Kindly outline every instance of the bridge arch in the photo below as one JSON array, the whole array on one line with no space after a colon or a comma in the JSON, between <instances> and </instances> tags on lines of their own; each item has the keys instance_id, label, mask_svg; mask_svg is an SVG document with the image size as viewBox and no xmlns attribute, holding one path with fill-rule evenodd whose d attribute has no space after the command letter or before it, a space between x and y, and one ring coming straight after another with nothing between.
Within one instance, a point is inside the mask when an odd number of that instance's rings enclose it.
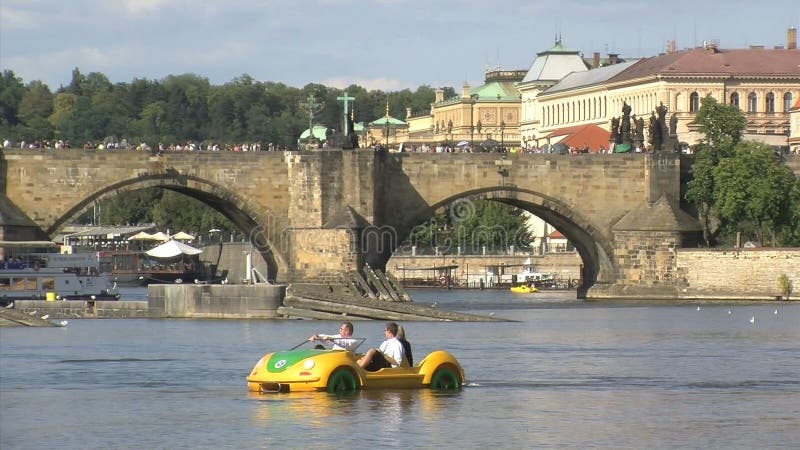
<instances>
[{"instance_id":1,"label":"bridge arch","mask_svg":"<svg viewBox=\"0 0 800 450\"><path fill-rule=\"evenodd\" d=\"M504 203L532 213L554 226L574 245L582 260L583 264L581 271L582 285L578 294L582 297L588 288L597 283L613 283L616 279L616 272L613 261L614 249L613 236L606 235L599 226L579 211L561 200L530 190L506 186L495 186L486 188L462 192L440 200L430 206L429 210L411 217L406 226L409 231L415 226L431 218L434 211L463 200L489 200Z\"/></svg>"},{"instance_id":2,"label":"bridge arch","mask_svg":"<svg viewBox=\"0 0 800 450\"><path fill-rule=\"evenodd\" d=\"M80 201L72 206L45 231L51 237L62 227L75 219L95 202L115 196L122 192L131 191L148 188L160 188L175 191L198 200L219 212L234 223L236 227L246 235L253 246L261 255L267 264L267 279L275 280L279 273L286 273L288 265L279 245L286 225L281 224L276 215L261 211L255 205L223 186L198 177L169 172L145 175L120 181L103 187L86 196Z\"/></svg>"}]
</instances>

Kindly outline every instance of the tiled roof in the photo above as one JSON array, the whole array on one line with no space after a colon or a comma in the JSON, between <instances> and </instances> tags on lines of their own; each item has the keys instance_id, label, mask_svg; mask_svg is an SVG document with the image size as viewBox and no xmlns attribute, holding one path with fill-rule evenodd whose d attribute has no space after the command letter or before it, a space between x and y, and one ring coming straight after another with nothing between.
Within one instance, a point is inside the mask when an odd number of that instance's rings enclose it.
<instances>
[{"instance_id":1,"label":"tiled roof","mask_svg":"<svg viewBox=\"0 0 800 450\"><path fill-rule=\"evenodd\" d=\"M707 75L722 76L726 75L739 76L778 76L783 75L800 76L800 51L783 49L734 49L730 50L722 49L712 50L700 48L691 50L677 52L643 59L616 76L609 79L609 83L654 76L700 76Z\"/></svg>"},{"instance_id":2,"label":"tiled roof","mask_svg":"<svg viewBox=\"0 0 800 450\"><path fill-rule=\"evenodd\" d=\"M558 129L545 136L552 140L558 137L567 136L553 143L561 143L570 147L575 147L581 149L587 146L591 150L596 152L601 146L608 147L610 138L610 132L594 124L588 124Z\"/></svg>"},{"instance_id":3,"label":"tiled roof","mask_svg":"<svg viewBox=\"0 0 800 450\"><path fill-rule=\"evenodd\" d=\"M574 89L580 87L595 85L600 84L617 75L621 72L635 64L638 60L625 62L588 70L573 72L567 75L557 83L543 92L550 93Z\"/></svg>"}]
</instances>

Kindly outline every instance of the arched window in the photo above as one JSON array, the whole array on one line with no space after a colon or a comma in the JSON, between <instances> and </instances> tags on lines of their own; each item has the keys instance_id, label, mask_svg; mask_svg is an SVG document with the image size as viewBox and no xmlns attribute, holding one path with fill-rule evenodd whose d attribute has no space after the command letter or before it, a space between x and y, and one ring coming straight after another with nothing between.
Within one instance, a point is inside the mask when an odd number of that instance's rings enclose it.
<instances>
[{"instance_id":1,"label":"arched window","mask_svg":"<svg viewBox=\"0 0 800 450\"><path fill-rule=\"evenodd\" d=\"M738 108L739 108L739 94L735 92L731 94L730 99L730 105L734 106Z\"/></svg>"},{"instance_id":2,"label":"arched window","mask_svg":"<svg viewBox=\"0 0 800 450\"><path fill-rule=\"evenodd\" d=\"M757 95L753 92L751 92L748 96L748 107L747 112L749 113L753 113L757 112Z\"/></svg>"},{"instance_id":3,"label":"arched window","mask_svg":"<svg viewBox=\"0 0 800 450\"><path fill-rule=\"evenodd\" d=\"M783 111L784 113L788 113L789 109L791 109L792 105L792 93L788 92L784 94L783 99Z\"/></svg>"},{"instance_id":4,"label":"arched window","mask_svg":"<svg viewBox=\"0 0 800 450\"><path fill-rule=\"evenodd\" d=\"M697 112L699 109L699 95L697 92L693 92L690 96L690 100L689 109L690 112Z\"/></svg>"},{"instance_id":5,"label":"arched window","mask_svg":"<svg viewBox=\"0 0 800 450\"><path fill-rule=\"evenodd\" d=\"M768 113L774 113L775 111L775 98L774 94L771 92L766 95L765 106L765 112Z\"/></svg>"}]
</instances>

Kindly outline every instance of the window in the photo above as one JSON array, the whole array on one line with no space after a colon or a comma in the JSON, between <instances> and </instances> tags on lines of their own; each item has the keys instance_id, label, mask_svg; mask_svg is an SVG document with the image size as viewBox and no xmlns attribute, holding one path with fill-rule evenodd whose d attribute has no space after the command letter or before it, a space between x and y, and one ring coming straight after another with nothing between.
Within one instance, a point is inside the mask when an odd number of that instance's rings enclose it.
<instances>
[{"instance_id":1,"label":"window","mask_svg":"<svg viewBox=\"0 0 800 450\"><path fill-rule=\"evenodd\" d=\"M784 94L783 99L783 112L786 113L791 109L792 105L792 94L788 92Z\"/></svg>"},{"instance_id":2,"label":"window","mask_svg":"<svg viewBox=\"0 0 800 450\"><path fill-rule=\"evenodd\" d=\"M734 106L738 108L739 108L739 94L735 92L731 94L730 99L730 105Z\"/></svg>"},{"instance_id":3,"label":"window","mask_svg":"<svg viewBox=\"0 0 800 450\"><path fill-rule=\"evenodd\" d=\"M690 96L689 109L690 112L697 112L699 109L699 95L697 92L693 92Z\"/></svg>"},{"instance_id":4,"label":"window","mask_svg":"<svg viewBox=\"0 0 800 450\"><path fill-rule=\"evenodd\" d=\"M748 107L747 112L749 113L753 113L757 112L757 97L755 93L751 92L748 96Z\"/></svg>"},{"instance_id":5,"label":"window","mask_svg":"<svg viewBox=\"0 0 800 450\"><path fill-rule=\"evenodd\" d=\"M774 94L771 92L766 95L765 108L765 112L768 113L774 113L775 111L775 98Z\"/></svg>"}]
</instances>

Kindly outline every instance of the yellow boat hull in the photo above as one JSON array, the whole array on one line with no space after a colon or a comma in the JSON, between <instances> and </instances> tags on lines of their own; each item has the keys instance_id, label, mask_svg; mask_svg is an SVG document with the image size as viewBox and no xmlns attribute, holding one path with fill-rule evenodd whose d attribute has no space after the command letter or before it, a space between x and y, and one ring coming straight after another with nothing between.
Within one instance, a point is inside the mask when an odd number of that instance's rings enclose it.
<instances>
[{"instance_id":1,"label":"yellow boat hull","mask_svg":"<svg viewBox=\"0 0 800 450\"><path fill-rule=\"evenodd\" d=\"M246 378L248 391L265 393L279 392L326 391L330 392L375 389L411 389L422 388L441 389L445 387L460 389L464 382L464 372L457 360L447 352L438 350L429 354L413 367L384 368L374 372L365 371L356 362L359 355L347 351L335 350L304 350L269 353L260 359Z\"/></svg>"}]
</instances>

